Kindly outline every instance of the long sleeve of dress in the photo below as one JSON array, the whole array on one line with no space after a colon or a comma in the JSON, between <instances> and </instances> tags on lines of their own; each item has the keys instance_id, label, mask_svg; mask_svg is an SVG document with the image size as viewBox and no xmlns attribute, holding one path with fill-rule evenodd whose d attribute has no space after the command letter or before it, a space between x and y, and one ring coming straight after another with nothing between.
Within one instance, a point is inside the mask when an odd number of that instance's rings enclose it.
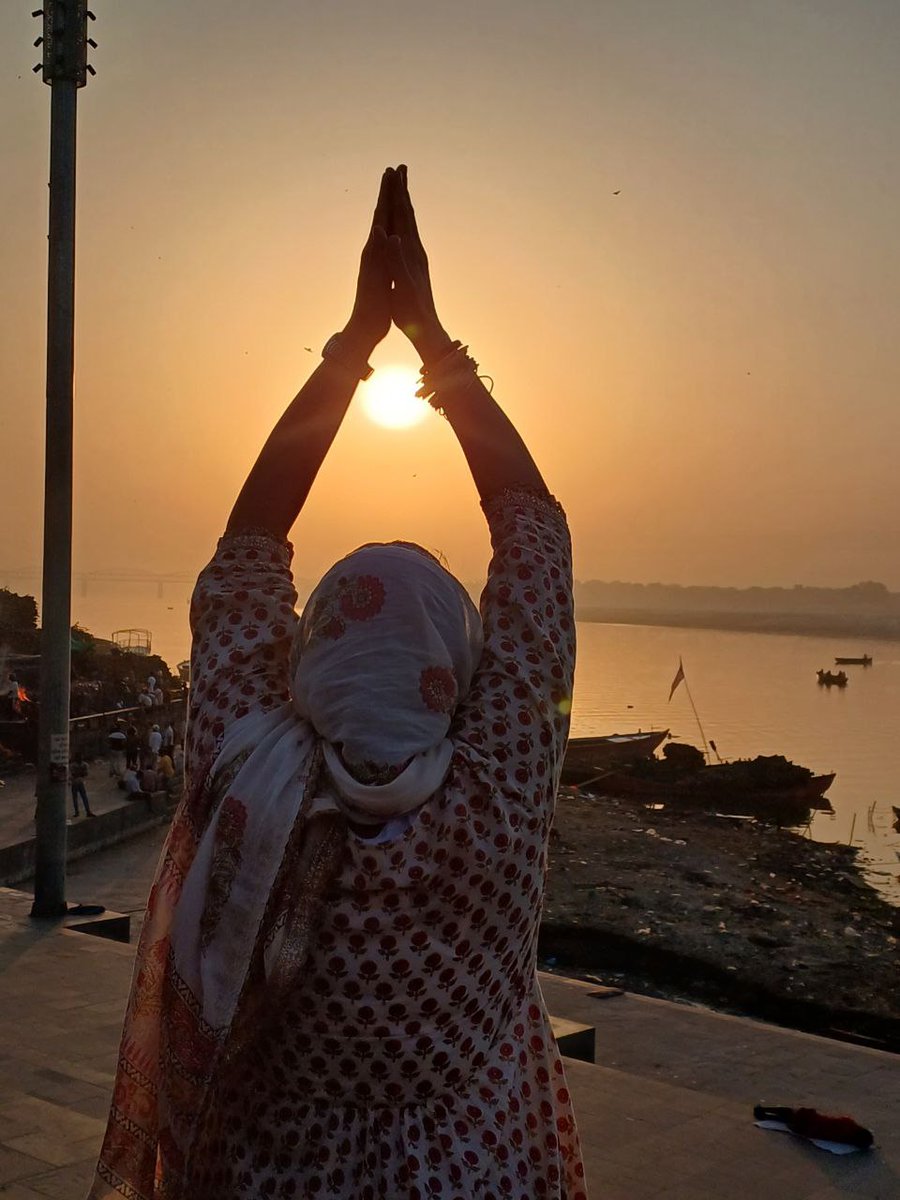
<instances>
[{"instance_id":1,"label":"long sleeve of dress","mask_svg":"<svg viewBox=\"0 0 900 1200\"><path fill-rule=\"evenodd\" d=\"M264 533L236 533L223 536L210 563L201 571L192 597L190 618L192 635L191 678L186 756L189 768L195 779L209 771L228 726L254 709L266 711L286 701L289 695L289 654L297 619L295 607L297 597L290 569L292 548L288 542Z\"/></svg>"},{"instance_id":2,"label":"long sleeve of dress","mask_svg":"<svg viewBox=\"0 0 900 1200\"><path fill-rule=\"evenodd\" d=\"M484 633L484 648L480 666L455 724L455 737L494 760L493 781L503 789L518 792L526 802L552 804L568 733L574 673L575 639L572 592L571 542L563 509L546 493L511 490L485 502L484 509L490 526L493 554L480 604Z\"/></svg>"}]
</instances>

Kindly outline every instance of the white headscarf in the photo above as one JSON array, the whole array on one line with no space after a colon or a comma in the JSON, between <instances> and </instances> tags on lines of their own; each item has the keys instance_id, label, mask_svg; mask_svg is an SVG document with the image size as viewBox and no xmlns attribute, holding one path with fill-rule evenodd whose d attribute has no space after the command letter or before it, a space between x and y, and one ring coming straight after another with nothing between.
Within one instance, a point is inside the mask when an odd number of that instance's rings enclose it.
<instances>
[{"instance_id":1,"label":"white headscarf","mask_svg":"<svg viewBox=\"0 0 900 1200\"><path fill-rule=\"evenodd\" d=\"M483 647L480 615L460 583L427 552L405 543L366 545L332 566L309 597L301 618L293 649L291 689L295 707L320 735L325 761L339 793L363 818L366 809L379 821L423 802L439 785L447 771L451 750L446 737L453 712L468 690Z\"/></svg>"}]
</instances>

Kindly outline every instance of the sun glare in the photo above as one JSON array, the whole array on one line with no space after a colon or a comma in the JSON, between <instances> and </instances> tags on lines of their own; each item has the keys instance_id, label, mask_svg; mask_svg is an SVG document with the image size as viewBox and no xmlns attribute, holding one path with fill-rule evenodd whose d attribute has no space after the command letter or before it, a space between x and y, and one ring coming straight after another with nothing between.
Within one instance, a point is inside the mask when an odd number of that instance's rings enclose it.
<instances>
[{"instance_id":1,"label":"sun glare","mask_svg":"<svg viewBox=\"0 0 900 1200\"><path fill-rule=\"evenodd\" d=\"M423 419L428 410L427 404L415 395L417 387L417 374L413 368L406 366L389 366L377 369L370 379L362 385L362 402L365 413L372 421L386 428L405 428L415 425Z\"/></svg>"}]
</instances>

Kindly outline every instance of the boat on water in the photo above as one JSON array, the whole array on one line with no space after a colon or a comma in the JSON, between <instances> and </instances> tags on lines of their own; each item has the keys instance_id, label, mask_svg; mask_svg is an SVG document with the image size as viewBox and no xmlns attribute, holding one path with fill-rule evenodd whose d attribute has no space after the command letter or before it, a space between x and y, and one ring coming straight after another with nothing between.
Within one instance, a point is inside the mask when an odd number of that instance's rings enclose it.
<instances>
[{"instance_id":1,"label":"boat on water","mask_svg":"<svg viewBox=\"0 0 900 1200\"><path fill-rule=\"evenodd\" d=\"M840 688L846 687L848 682L848 677L846 672L842 670L836 673L829 670L821 669L816 671L818 685L828 687L836 686Z\"/></svg>"},{"instance_id":2,"label":"boat on water","mask_svg":"<svg viewBox=\"0 0 900 1200\"><path fill-rule=\"evenodd\" d=\"M631 733L569 739L562 771L562 783L578 785L601 775L612 767L652 757L655 751L669 736L669 729L657 731L639 731Z\"/></svg>"},{"instance_id":3,"label":"boat on water","mask_svg":"<svg viewBox=\"0 0 900 1200\"><path fill-rule=\"evenodd\" d=\"M834 661L836 665L861 665L865 667L872 665L873 659L871 655L864 655L857 657L835 657Z\"/></svg>"},{"instance_id":4,"label":"boat on water","mask_svg":"<svg viewBox=\"0 0 900 1200\"><path fill-rule=\"evenodd\" d=\"M664 748L664 759L653 757L614 767L592 783L591 790L597 794L636 798L649 803L659 802L775 821L784 824L799 824L806 820L812 810L831 811L831 803L824 797L836 777L833 773L819 775L778 755L713 764L706 763L703 753L694 746L672 742Z\"/></svg>"}]
</instances>

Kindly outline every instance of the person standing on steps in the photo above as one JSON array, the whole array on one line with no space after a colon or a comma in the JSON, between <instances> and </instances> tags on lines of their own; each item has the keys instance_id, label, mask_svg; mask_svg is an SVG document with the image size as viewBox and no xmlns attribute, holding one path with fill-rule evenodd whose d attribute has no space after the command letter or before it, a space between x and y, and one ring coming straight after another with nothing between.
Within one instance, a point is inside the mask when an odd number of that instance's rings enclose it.
<instances>
[{"instance_id":1,"label":"person standing on steps","mask_svg":"<svg viewBox=\"0 0 900 1200\"><path fill-rule=\"evenodd\" d=\"M71 758L69 768L69 776L73 807L73 815L76 819L79 815L79 799L83 805L85 816L92 817L96 816L91 809L86 788L85 780L89 772L89 768L80 751L76 751Z\"/></svg>"}]
</instances>

